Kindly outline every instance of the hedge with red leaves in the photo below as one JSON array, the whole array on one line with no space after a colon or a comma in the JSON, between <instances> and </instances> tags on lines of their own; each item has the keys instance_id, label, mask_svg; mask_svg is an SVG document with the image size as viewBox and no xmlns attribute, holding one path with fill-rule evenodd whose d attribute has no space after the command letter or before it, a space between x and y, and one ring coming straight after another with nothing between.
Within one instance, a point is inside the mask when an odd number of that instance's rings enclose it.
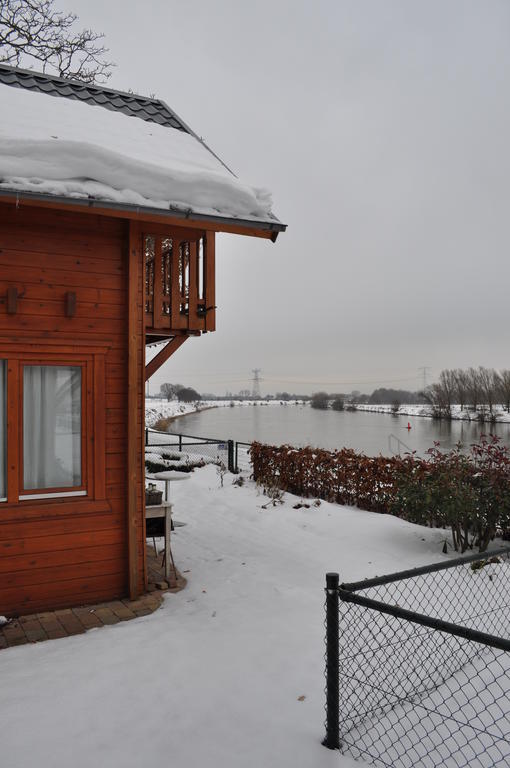
<instances>
[{"instance_id":1,"label":"hedge with red leaves","mask_svg":"<svg viewBox=\"0 0 510 768\"><path fill-rule=\"evenodd\" d=\"M422 459L412 455L401 457L368 457L349 449L330 451L308 447L296 448L288 445L272 446L254 442L250 448L254 479L266 488L278 488L303 497L313 497L374 512L389 513L419 524L451 528L454 548L464 551L476 545L483 551L497 534L507 536L510 529L510 452L497 438L483 438L466 453L462 453L460 446L448 452L441 452L437 443L428 453L428 458Z\"/></svg>"}]
</instances>

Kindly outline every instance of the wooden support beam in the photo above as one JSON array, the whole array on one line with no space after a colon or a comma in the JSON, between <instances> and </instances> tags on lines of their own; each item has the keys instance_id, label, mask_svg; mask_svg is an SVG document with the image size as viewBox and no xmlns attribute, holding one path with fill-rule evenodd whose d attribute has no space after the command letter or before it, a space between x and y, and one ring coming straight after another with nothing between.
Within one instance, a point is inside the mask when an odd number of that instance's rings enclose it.
<instances>
[{"instance_id":1,"label":"wooden support beam","mask_svg":"<svg viewBox=\"0 0 510 768\"><path fill-rule=\"evenodd\" d=\"M145 367L145 380L147 381L185 341L188 337L188 335L181 335L175 337L164 346L160 351Z\"/></svg>"},{"instance_id":2,"label":"wooden support beam","mask_svg":"<svg viewBox=\"0 0 510 768\"><path fill-rule=\"evenodd\" d=\"M129 228L128 271L128 393L127 436L127 504L129 591L130 599L136 599L139 593L138 584L137 509L137 458L138 448L137 431L138 399L138 348L142 341L139 325L138 295L140 274L142 260L141 243L141 233L138 225L130 221Z\"/></svg>"}]
</instances>

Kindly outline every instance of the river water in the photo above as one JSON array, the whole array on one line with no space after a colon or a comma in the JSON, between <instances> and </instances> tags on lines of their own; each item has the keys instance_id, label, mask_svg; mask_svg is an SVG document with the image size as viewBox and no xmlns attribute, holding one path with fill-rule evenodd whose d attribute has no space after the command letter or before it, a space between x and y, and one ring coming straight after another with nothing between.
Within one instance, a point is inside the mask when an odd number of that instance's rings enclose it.
<instances>
[{"instance_id":1,"label":"river water","mask_svg":"<svg viewBox=\"0 0 510 768\"><path fill-rule=\"evenodd\" d=\"M214 408L175 419L170 428L171 432L214 438L225 440L230 439L247 442L256 441L279 445L284 443L299 446L309 445L330 449L348 447L369 455L390 455L399 451L414 450L421 456L438 440L442 449L454 447L459 441L466 446L478 440L481 434L496 434L510 447L510 424L483 425L476 422L454 421L438 421L423 417L396 416L374 412L318 410L306 405L283 405L251 405ZM410 422L411 430L406 429Z\"/></svg>"}]
</instances>

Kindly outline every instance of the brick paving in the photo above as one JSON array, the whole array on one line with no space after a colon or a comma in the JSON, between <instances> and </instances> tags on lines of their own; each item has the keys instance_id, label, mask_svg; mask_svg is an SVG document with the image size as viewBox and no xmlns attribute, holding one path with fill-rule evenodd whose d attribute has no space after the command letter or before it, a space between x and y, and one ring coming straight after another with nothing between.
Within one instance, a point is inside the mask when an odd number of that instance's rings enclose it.
<instances>
[{"instance_id":1,"label":"brick paving","mask_svg":"<svg viewBox=\"0 0 510 768\"><path fill-rule=\"evenodd\" d=\"M44 612L21 616L0 627L0 650L10 647L52 639L56 639L85 633L87 630L115 624L153 613L162 604L164 592L177 592L184 588L186 581L177 571L174 578L167 583L161 563L161 557L156 555L152 547L147 547L148 592L132 602L128 599L118 600L97 604Z\"/></svg>"}]
</instances>

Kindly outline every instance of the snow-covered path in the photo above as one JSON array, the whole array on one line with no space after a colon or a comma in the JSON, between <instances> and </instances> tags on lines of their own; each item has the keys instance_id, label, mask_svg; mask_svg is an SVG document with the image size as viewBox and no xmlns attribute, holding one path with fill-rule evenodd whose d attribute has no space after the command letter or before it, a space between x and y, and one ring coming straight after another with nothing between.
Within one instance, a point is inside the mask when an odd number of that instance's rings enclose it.
<instances>
[{"instance_id":1,"label":"snow-covered path","mask_svg":"<svg viewBox=\"0 0 510 768\"><path fill-rule=\"evenodd\" d=\"M179 594L166 596L163 607L153 615L71 638L9 649L0 652L0 763L3 768L23 768L36 762L39 768L134 767L155 764L181 768L207 765L213 768L344 768L361 765L322 747L323 723L323 580L326 570L339 570L343 579L351 580L439 560L441 532L412 525L394 518L340 507L323 502L319 508L292 510L295 497L287 496L285 505L261 509L266 500L251 482L241 488L232 485L232 475L227 475L222 489L214 466L195 471L190 482L172 488L177 519L187 524L177 529L172 543L177 564L188 578L188 587Z\"/></svg>"}]
</instances>

